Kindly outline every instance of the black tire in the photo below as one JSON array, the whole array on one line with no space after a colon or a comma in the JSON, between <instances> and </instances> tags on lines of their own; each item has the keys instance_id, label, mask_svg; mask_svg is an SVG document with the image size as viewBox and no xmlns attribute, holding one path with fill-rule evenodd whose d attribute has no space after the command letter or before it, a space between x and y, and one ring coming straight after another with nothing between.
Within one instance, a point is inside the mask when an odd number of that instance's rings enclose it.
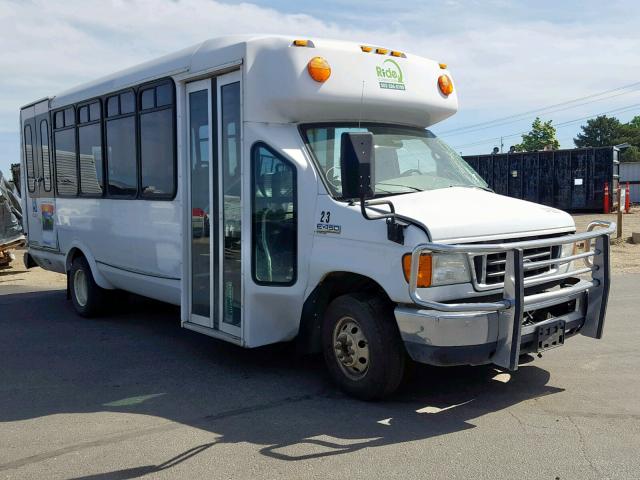
<instances>
[{"instance_id":1,"label":"black tire","mask_svg":"<svg viewBox=\"0 0 640 480\"><path fill-rule=\"evenodd\" d=\"M94 317L100 314L104 311L108 291L98 286L95 281L87 261L82 255L74 259L69 273L70 293L74 308L79 315L85 317ZM80 286L83 279L85 287ZM82 290L86 287L86 291Z\"/></svg>"},{"instance_id":2,"label":"black tire","mask_svg":"<svg viewBox=\"0 0 640 480\"><path fill-rule=\"evenodd\" d=\"M359 293L340 296L332 301L325 313L322 332L324 358L331 376L344 392L352 396L365 400L376 400L389 395L395 391L401 383L405 367L406 352L395 321L392 307L387 301L371 294ZM365 343L368 348L367 354L359 359L355 359L363 350L359 349L352 354L345 345L350 340L362 344L362 337L350 336L345 327L356 335L363 334ZM346 361L351 362L353 366L347 366L339 359L339 355L346 356ZM357 360L366 360L367 355L369 360L356 363ZM362 332L357 332L357 325L361 328ZM356 325L350 321L355 320Z\"/></svg>"}]
</instances>

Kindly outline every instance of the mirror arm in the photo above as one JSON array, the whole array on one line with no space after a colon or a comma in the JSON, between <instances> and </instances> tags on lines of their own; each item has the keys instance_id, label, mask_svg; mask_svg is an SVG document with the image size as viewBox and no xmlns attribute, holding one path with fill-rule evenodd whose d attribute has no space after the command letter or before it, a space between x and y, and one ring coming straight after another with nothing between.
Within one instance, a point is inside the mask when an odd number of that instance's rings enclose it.
<instances>
[{"instance_id":1,"label":"mirror arm","mask_svg":"<svg viewBox=\"0 0 640 480\"><path fill-rule=\"evenodd\" d=\"M362 196L360 200L360 205L362 216L368 220L372 220L387 219L387 233L388 239L402 245L404 244L404 229L409 225L413 225L424 232L428 242L432 241L431 233L427 227L423 223L409 217L401 215L395 213L395 209L392 202L384 199L366 201ZM366 210L367 207L375 206L378 205L389 205L390 212L374 216L369 216Z\"/></svg>"},{"instance_id":2,"label":"mirror arm","mask_svg":"<svg viewBox=\"0 0 640 480\"><path fill-rule=\"evenodd\" d=\"M404 244L404 230L408 225L408 223L398 223L394 205L391 201L383 199L366 201L363 195L361 196L360 201L361 212L363 217L368 220L373 220L386 219L387 229L387 236L389 240L402 245ZM373 216L369 216L366 210L367 207L375 206L378 205L385 205L389 206L390 212Z\"/></svg>"},{"instance_id":3,"label":"mirror arm","mask_svg":"<svg viewBox=\"0 0 640 480\"><path fill-rule=\"evenodd\" d=\"M375 220L387 218L395 218L395 209L393 203L388 200L380 199L366 201L363 195L360 199L360 203L361 211L363 217L368 220ZM377 205L388 205L390 209L390 212L374 216L369 216L365 208L371 206L375 206Z\"/></svg>"}]
</instances>

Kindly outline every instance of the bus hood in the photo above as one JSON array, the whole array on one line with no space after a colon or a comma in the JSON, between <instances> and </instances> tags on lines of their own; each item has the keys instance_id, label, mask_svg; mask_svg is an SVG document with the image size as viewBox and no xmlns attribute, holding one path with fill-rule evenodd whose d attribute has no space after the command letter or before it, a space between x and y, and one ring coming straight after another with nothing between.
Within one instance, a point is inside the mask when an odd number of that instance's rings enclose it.
<instances>
[{"instance_id":1,"label":"bus hood","mask_svg":"<svg viewBox=\"0 0 640 480\"><path fill-rule=\"evenodd\" d=\"M464 242L525 237L532 235L550 234L575 231L575 224L571 216L565 212L554 208L497 194L476 188L451 187L442 189L406 194L390 197L398 214L420 221L430 229L433 241L454 242Z\"/></svg>"}]
</instances>

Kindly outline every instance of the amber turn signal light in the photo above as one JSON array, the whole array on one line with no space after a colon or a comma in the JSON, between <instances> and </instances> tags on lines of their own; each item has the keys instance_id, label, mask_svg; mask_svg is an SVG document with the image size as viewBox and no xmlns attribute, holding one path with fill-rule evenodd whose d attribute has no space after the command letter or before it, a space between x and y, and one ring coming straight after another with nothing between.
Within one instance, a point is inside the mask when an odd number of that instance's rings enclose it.
<instances>
[{"instance_id":1,"label":"amber turn signal light","mask_svg":"<svg viewBox=\"0 0 640 480\"><path fill-rule=\"evenodd\" d=\"M421 254L419 260L419 264L417 280L417 288L427 288L431 286L432 266L432 257L428 254ZM402 259L403 269L405 279L409 284L411 269L412 254L405 254Z\"/></svg>"}]
</instances>

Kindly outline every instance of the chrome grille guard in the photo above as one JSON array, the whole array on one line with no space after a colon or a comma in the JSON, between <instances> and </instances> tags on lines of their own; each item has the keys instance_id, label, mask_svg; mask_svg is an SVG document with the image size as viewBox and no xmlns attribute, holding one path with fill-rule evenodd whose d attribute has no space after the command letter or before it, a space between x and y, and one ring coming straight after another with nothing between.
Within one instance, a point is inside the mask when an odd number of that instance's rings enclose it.
<instances>
[{"instance_id":1,"label":"chrome grille guard","mask_svg":"<svg viewBox=\"0 0 640 480\"><path fill-rule=\"evenodd\" d=\"M601 338L603 329L610 282L610 235L616 230L615 222L596 221L589 224L586 232L565 236L510 243L488 244L453 244L423 243L416 246L412 252L409 292L412 301L420 307L443 312L495 312L498 316L498 346L492 362L502 367L516 370L519 356L523 313L527 307L542 302L558 299L588 291L587 311L581 333L592 338ZM427 253L444 253L483 254L506 252L505 275L502 300L494 302L466 303L442 303L421 298L417 286L420 254ZM558 246L587 240L587 248L585 252L564 257L524 263L523 254L524 249L552 246ZM591 272L591 279L582 281L574 285L546 292L525 296L523 288L585 274ZM557 265L570 264L566 272L524 279L524 271L548 265ZM582 259L585 267L571 270L571 262Z\"/></svg>"}]
</instances>

